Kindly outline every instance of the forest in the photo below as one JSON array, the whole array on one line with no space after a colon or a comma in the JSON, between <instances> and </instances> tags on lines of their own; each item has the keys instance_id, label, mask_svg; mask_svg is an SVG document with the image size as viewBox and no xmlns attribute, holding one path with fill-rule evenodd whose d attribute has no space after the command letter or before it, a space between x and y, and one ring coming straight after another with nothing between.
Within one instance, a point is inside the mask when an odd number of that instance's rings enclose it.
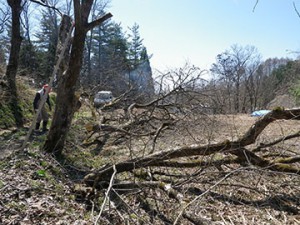
<instances>
[{"instance_id":1,"label":"forest","mask_svg":"<svg viewBox=\"0 0 300 225\"><path fill-rule=\"evenodd\" d=\"M300 60L287 58L271 58L264 60L255 46L234 44L218 54L209 71L188 63L166 71L154 71L151 67L151 54L147 50L136 23L124 31L122 25L114 22L114 16L109 11L110 0L61 1L55 0L0 0L0 220L0 224L217 224L300 224L300 218L300 151L300 116ZM42 97L38 109L33 109L33 100L37 91L47 83L52 90L48 95L51 107L47 108L50 117L47 131L41 132L34 128L43 107L47 100L47 94ZM114 99L96 108L93 103L95 94L100 91L111 91ZM268 113L260 117L251 116L252 111L268 109Z\"/></svg>"}]
</instances>

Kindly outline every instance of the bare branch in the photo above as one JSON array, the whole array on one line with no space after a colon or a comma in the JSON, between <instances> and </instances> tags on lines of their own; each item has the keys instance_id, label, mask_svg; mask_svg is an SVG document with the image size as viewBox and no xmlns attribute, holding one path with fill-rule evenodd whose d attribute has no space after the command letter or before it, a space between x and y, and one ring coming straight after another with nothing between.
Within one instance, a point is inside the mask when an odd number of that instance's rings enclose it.
<instances>
[{"instance_id":1,"label":"bare branch","mask_svg":"<svg viewBox=\"0 0 300 225\"><path fill-rule=\"evenodd\" d=\"M0 21L0 35L4 30L4 28L6 23L9 19L9 9L7 8L4 9L0 8L0 12L1 16Z\"/></svg>"},{"instance_id":2,"label":"bare branch","mask_svg":"<svg viewBox=\"0 0 300 225\"><path fill-rule=\"evenodd\" d=\"M300 133L298 130L296 133L283 137L266 144L261 143L258 147L252 150L253 152L257 152L261 150L262 148L266 148L277 144L284 141L298 137L300 137Z\"/></svg>"},{"instance_id":3,"label":"bare branch","mask_svg":"<svg viewBox=\"0 0 300 225\"><path fill-rule=\"evenodd\" d=\"M158 166L164 167L183 168L189 168L200 167L204 168L216 166L232 164L236 163L240 163L240 161L239 159L235 157L236 158L230 157L232 158L224 158L224 159L208 161L198 160L191 162L187 162L169 161L160 161L156 163L153 163L152 166L153 166L160 167Z\"/></svg>"},{"instance_id":4,"label":"bare branch","mask_svg":"<svg viewBox=\"0 0 300 225\"><path fill-rule=\"evenodd\" d=\"M53 6L48 5L47 1L44 1L40 0L42 1L36 0L30 0L30 1L45 7L52 9L56 11L61 15L59 16L63 16L63 15L62 11L61 13L59 9Z\"/></svg>"},{"instance_id":5,"label":"bare branch","mask_svg":"<svg viewBox=\"0 0 300 225\"><path fill-rule=\"evenodd\" d=\"M293 2L293 4L295 11L297 14L300 19L300 14L296 6L295 2Z\"/></svg>"},{"instance_id":6,"label":"bare branch","mask_svg":"<svg viewBox=\"0 0 300 225\"><path fill-rule=\"evenodd\" d=\"M101 207L101 209L96 219L94 224L96 224L94 225L98 224L98 220L99 220L104 209L104 207L108 198L110 191L113 185L114 178L117 171L116 172L115 166L113 166L114 172L112 175L111 179L110 180L109 186L105 194L105 197Z\"/></svg>"},{"instance_id":7,"label":"bare branch","mask_svg":"<svg viewBox=\"0 0 300 225\"><path fill-rule=\"evenodd\" d=\"M88 30L90 30L97 26L101 25L102 23L113 16L111 13L108 13L99 18L89 23L86 28Z\"/></svg>"},{"instance_id":8,"label":"bare branch","mask_svg":"<svg viewBox=\"0 0 300 225\"><path fill-rule=\"evenodd\" d=\"M182 210L180 212L176 218L173 224L174 225L178 224L178 222L180 218L186 209L195 202L202 198L202 197L208 193L222 182L232 175L233 174L237 172L239 170L235 170L225 176L201 194L199 195L187 204L183 206Z\"/></svg>"},{"instance_id":9,"label":"bare branch","mask_svg":"<svg viewBox=\"0 0 300 225\"><path fill-rule=\"evenodd\" d=\"M265 129L265 127L271 123L276 120L283 119L289 120L287 119L296 120L300 120L300 109L293 109L287 110L279 109L275 109L266 115L261 119L257 121L239 141L241 146L249 145L250 144L254 143L259 134Z\"/></svg>"}]
</instances>

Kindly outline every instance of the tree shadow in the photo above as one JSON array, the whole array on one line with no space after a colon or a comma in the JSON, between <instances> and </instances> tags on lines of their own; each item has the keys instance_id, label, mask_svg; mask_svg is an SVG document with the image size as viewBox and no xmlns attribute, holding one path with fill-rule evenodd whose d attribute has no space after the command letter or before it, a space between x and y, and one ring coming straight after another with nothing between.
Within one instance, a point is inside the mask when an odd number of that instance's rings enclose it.
<instances>
[{"instance_id":1,"label":"tree shadow","mask_svg":"<svg viewBox=\"0 0 300 225\"><path fill-rule=\"evenodd\" d=\"M11 99L9 103L9 106L13 115L15 121L15 125L19 128L22 128L24 125L24 119L22 110L20 106L20 102L18 98L15 90L8 94L12 94Z\"/></svg>"},{"instance_id":2,"label":"tree shadow","mask_svg":"<svg viewBox=\"0 0 300 225\"><path fill-rule=\"evenodd\" d=\"M275 210L280 211L284 211L290 214L297 215L299 214L300 199L300 195L294 195L284 194L284 193L272 196L269 196L263 199L259 200L249 200L238 197L221 194L214 192L210 192L206 194L208 195L219 201L226 202L236 205L243 205L252 206L258 208L265 208L269 207L274 209ZM204 191L200 190L201 189L194 187L188 188L188 192L195 195L200 195L204 193Z\"/></svg>"},{"instance_id":3,"label":"tree shadow","mask_svg":"<svg viewBox=\"0 0 300 225\"><path fill-rule=\"evenodd\" d=\"M103 148L107 142L110 136L110 135L106 133L106 134L103 135L101 140L95 140L96 143L96 147L91 150L91 153L95 156L100 154L100 153L103 149Z\"/></svg>"},{"instance_id":4,"label":"tree shadow","mask_svg":"<svg viewBox=\"0 0 300 225\"><path fill-rule=\"evenodd\" d=\"M3 158L8 155L14 151L19 149L22 145L25 137L29 129L28 127L21 127L23 128L18 128L11 130L4 131L0 136L0 149L1 155L0 153L0 158Z\"/></svg>"},{"instance_id":5,"label":"tree shadow","mask_svg":"<svg viewBox=\"0 0 300 225\"><path fill-rule=\"evenodd\" d=\"M84 177L89 173L90 173L90 169L88 168L81 167L77 165L73 164L75 163L69 159L62 154L63 155L58 156L54 156L55 159L60 165L63 169L64 170L64 174L72 181L76 183L79 182L81 182Z\"/></svg>"}]
</instances>

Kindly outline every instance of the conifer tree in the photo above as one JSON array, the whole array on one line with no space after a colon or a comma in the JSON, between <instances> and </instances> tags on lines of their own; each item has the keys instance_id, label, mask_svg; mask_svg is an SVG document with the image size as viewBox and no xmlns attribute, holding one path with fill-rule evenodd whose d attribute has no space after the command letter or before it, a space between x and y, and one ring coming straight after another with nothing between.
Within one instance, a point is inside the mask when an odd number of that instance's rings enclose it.
<instances>
[{"instance_id":1,"label":"conifer tree","mask_svg":"<svg viewBox=\"0 0 300 225\"><path fill-rule=\"evenodd\" d=\"M37 39L36 43L38 47L39 52L40 68L40 75L41 73L43 79L47 79L49 77L52 72L55 60L55 55L58 35L59 25L59 21L58 17L56 13L53 9L45 8L42 12L42 17L40 23L40 30L36 35Z\"/></svg>"},{"instance_id":2,"label":"conifer tree","mask_svg":"<svg viewBox=\"0 0 300 225\"><path fill-rule=\"evenodd\" d=\"M142 57L142 53L144 49L144 47L142 43L143 42L143 38L142 40L139 33L139 25L135 23L131 28L128 29L132 32L129 34L129 38L131 39L129 42L129 52L128 56L132 69L135 69L140 63Z\"/></svg>"}]
</instances>

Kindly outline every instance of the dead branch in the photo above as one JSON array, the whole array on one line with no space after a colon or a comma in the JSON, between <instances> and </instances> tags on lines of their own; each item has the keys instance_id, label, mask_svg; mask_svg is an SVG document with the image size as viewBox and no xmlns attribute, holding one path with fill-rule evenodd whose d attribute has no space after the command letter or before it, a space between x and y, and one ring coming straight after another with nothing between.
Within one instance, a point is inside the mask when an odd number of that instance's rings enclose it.
<instances>
[{"instance_id":1,"label":"dead branch","mask_svg":"<svg viewBox=\"0 0 300 225\"><path fill-rule=\"evenodd\" d=\"M62 11L61 13L59 9L53 6L51 6L46 2L48 1L44 1L40 0L42 1L36 0L30 0L30 1L45 7L52 9L56 11L61 15L59 16L63 16L63 15Z\"/></svg>"},{"instance_id":2,"label":"dead branch","mask_svg":"<svg viewBox=\"0 0 300 225\"><path fill-rule=\"evenodd\" d=\"M105 197L101 207L101 209L95 221L95 224L98 224L98 220L99 220L103 211L107 200L111 189L113 185L114 177L116 173L115 167L113 165L114 173L113 172L112 176L110 180L109 186L105 194Z\"/></svg>"},{"instance_id":3,"label":"dead branch","mask_svg":"<svg viewBox=\"0 0 300 225\"><path fill-rule=\"evenodd\" d=\"M229 173L221 179L218 181L208 189L199 195L187 204L183 206L182 210L180 211L173 224L174 225L178 224L178 222L180 218L183 214L187 208L195 202L199 200L205 195L208 193L222 182L232 175L233 174L239 170L235 170Z\"/></svg>"},{"instance_id":4,"label":"dead branch","mask_svg":"<svg viewBox=\"0 0 300 225\"><path fill-rule=\"evenodd\" d=\"M254 12L259 2L259 0L256 0L256 2L254 6L252 11Z\"/></svg>"},{"instance_id":5,"label":"dead branch","mask_svg":"<svg viewBox=\"0 0 300 225\"><path fill-rule=\"evenodd\" d=\"M103 132L108 132L112 133L113 132L118 132L126 134L124 135L135 136L139 136L139 137L143 136L147 136L155 134L155 132L140 133L138 134L129 132L123 128L126 128L126 126L122 127L119 127L111 125L103 124L98 124L100 125L87 126L86 128L88 132L92 131L93 133L102 131Z\"/></svg>"},{"instance_id":6,"label":"dead branch","mask_svg":"<svg viewBox=\"0 0 300 225\"><path fill-rule=\"evenodd\" d=\"M268 125L276 120L284 119L287 120L299 120L300 118L300 109L296 109L284 110L279 108L272 111L256 122L246 133L239 141L239 142L241 146L245 146L254 143L256 139L267 126Z\"/></svg>"},{"instance_id":7,"label":"dead branch","mask_svg":"<svg viewBox=\"0 0 300 225\"><path fill-rule=\"evenodd\" d=\"M163 222L166 224L172 224L172 221L169 219L164 215L160 212L156 210L145 200L144 200L139 196L138 195L137 199L142 209L148 214L152 221L155 217L157 217Z\"/></svg>"},{"instance_id":8,"label":"dead branch","mask_svg":"<svg viewBox=\"0 0 300 225\"><path fill-rule=\"evenodd\" d=\"M236 164L240 162L240 160L236 157L232 157L228 158L228 157L223 159L217 160L206 161L202 160L195 160L191 162L190 161L186 162L170 161L163 161L151 164L153 165L151 166L162 167L181 168L190 168L199 167L203 168L214 167L223 165Z\"/></svg>"},{"instance_id":9,"label":"dead branch","mask_svg":"<svg viewBox=\"0 0 300 225\"><path fill-rule=\"evenodd\" d=\"M103 132L110 133L118 132L130 136L148 136L152 137L154 135L152 143L152 147L150 154L154 152L156 143L157 140L164 130L178 122L178 118L186 114L185 110L180 109L182 108L187 109L186 104L195 99L195 96L188 96L189 88L184 88L185 86L189 87L189 84L195 82L199 79L200 75L191 79L188 75L181 79L179 83L177 82L175 87L171 91L159 93L158 97L146 103L142 104L134 102L125 108L125 117L126 121L122 124L118 121L119 125L103 124L88 125L87 131L90 132L89 139L96 133ZM113 107L125 97L132 89L100 108L100 110L105 110ZM179 111L180 112L179 116L175 113ZM177 102L179 97L180 95L180 102Z\"/></svg>"},{"instance_id":10,"label":"dead branch","mask_svg":"<svg viewBox=\"0 0 300 225\"><path fill-rule=\"evenodd\" d=\"M289 165L282 163L273 162L262 158L258 156L254 153L250 151L243 148L241 149L237 149L232 153L240 157L241 162L245 162L259 167L269 169L274 171L283 172L287 172L291 173L300 174L300 168L293 167Z\"/></svg>"},{"instance_id":11,"label":"dead branch","mask_svg":"<svg viewBox=\"0 0 300 225\"><path fill-rule=\"evenodd\" d=\"M253 152L244 148L248 145L253 144L259 135L264 130L267 125L276 120L283 119L299 120L300 113L300 109L294 109L288 110L278 109L272 111L256 122L241 138L236 141L231 141L227 140L216 144L183 146L178 148L172 149L151 154L145 157L141 157L121 162L115 165L117 172L120 173L144 167L160 165L161 166L169 160L177 158L195 156L203 156L218 153L228 153L238 157L238 163L242 164L246 163L276 171L300 174L300 170L291 166L282 163L272 162L258 156ZM90 186L97 186L94 181L101 180L108 180L113 172L112 166L109 166L89 174L84 179L85 183Z\"/></svg>"},{"instance_id":12,"label":"dead branch","mask_svg":"<svg viewBox=\"0 0 300 225\"><path fill-rule=\"evenodd\" d=\"M296 6L295 2L293 2L293 5L294 9L300 19L300 14Z\"/></svg>"},{"instance_id":13,"label":"dead branch","mask_svg":"<svg viewBox=\"0 0 300 225\"><path fill-rule=\"evenodd\" d=\"M108 13L99 18L91 22L86 26L86 30L88 31L101 24L105 21L113 16L111 13Z\"/></svg>"},{"instance_id":14,"label":"dead branch","mask_svg":"<svg viewBox=\"0 0 300 225\"><path fill-rule=\"evenodd\" d=\"M298 137L300 137L300 131L298 131L293 134L288 135L284 137L280 138L277 139L272 142L266 144L262 143L256 148L251 150L253 151L251 152L258 152L263 148L271 147L272 146L284 141Z\"/></svg>"},{"instance_id":15,"label":"dead branch","mask_svg":"<svg viewBox=\"0 0 300 225\"><path fill-rule=\"evenodd\" d=\"M192 223L196 225L207 225L212 224L212 222L206 219L197 217L195 216L193 216L185 212L183 212L182 217L186 219Z\"/></svg>"},{"instance_id":16,"label":"dead branch","mask_svg":"<svg viewBox=\"0 0 300 225\"><path fill-rule=\"evenodd\" d=\"M132 85L128 90L119 96L113 99L114 100L110 102L105 104L101 107L98 109L102 110L106 110L112 107L113 107L123 100L131 91L132 93L133 87Z\"/></svg>"},{"instance_id":17,"label":"dead branch","mask_svg":"<svg viewBox=\"0 0 300 225\"><path fill-rule=\"evenodd\" d=\"M293 157L283 158L275 160L276 163L287 164L295 163L300 162L300 158L299 156L297 157Z\"/></svg>"},{"instance_id":18,"label":"dead branch","mask_svg":"<svg viewBox=\"0 0 300 225\"><path fill-rule=\"evenodd\" d=\"M151 149L150 154L152 154L154 152L155 148L156 141L159 135L162 131L164 129L169 125L167 123L163 123L157 130L155 133L153 140L152 151Z\"/></svg>"}]
</instances>

